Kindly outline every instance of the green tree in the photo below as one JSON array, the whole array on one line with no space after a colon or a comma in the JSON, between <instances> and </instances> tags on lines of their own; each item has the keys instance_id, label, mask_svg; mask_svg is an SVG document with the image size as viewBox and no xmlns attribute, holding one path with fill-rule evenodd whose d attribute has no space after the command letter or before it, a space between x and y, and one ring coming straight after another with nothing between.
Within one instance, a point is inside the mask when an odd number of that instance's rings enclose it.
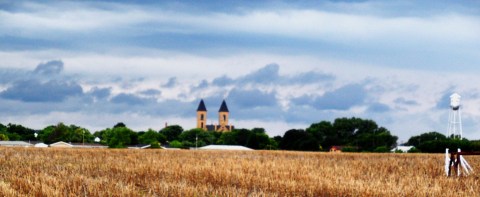
<instances>
[{"instance_id":1,"label":"green tree","mask_svg":"<svg viewBox=\"0 0 480 197\"><path fill-rule=\"evenodd\" d=\"M279 145L282 140L282 136L276 135L278 136L274 136L272 139L276 141L277 145L278 143Z\"/></svg>"},{"instance_id":2,"label":"green tree","mask_svg":"<svg viewBox=\"0 0 480 197\"><path fill-rule=\"evenodd\" d=\"M471 151L475 150L475 143L468 140L467 139L449 138L437 132L427 132L417 136L413 136L408 140L407 145L415 146L417 150L421 152L432 153L443 153L447 147L451 150L457 150L459 147L463 151Z\"/></svg>"},{"instance_id":3,"label":"green tree","mask_svg":"<svg viewBox=\"0 0 480 197\"><path fill-rule=\"evenodd\" d=\"M7 135L9 139L9 140L14 141L22 140L22 138L19 134L15 133L7 133Z\"/></svg>"},{"instance_id":4,"label":"green tree","mask_svg":"<svg viewBox=\"0 0 480 197\"><path fill-rule=\"evenodd\" d=\"M443 140L447 139L445 135L442 134L435 131L430 131L432 132L427 132L417 136L414 136L410 137L406 144L411 146L415 146L416 147L423 143L430 141L437 140L443 141Z\"/></svg>"},{"instance_id":5,"label":"green tree","mask_svg":"<svg viewBox=\"0 0 480 197\"><path fill-rule=\"evenodd\" d=\"M338 118L334 120L333 124L327 121L321 121L321 122L312 124L306 131L312 135L318 142L320 147L324 148L325 151L334 145L340 145L352 147L353 149L363 151L373 151L378 147L384 146L390 148L396 145L398 137L391 135L390 131L382 127L380 127L372 120L366 120L359 118L351 117L353 118Z\"/></svg>"},{"instance_id":6,"label":"green tree","mask_svg":"<svg viewBox=\"0 0 480 197\"><path fill-rule=\"evenodd\" d=\"M138 139L139 143L144 144L150 144L154 142L158 142L159 140L159 133L151 129L148 130L148 131L141 135L139 135Z\"/></svg>"},{"instance_id":7,"label":"green tree","mask_svg":"<svg viewBox=\"0 0 480 197\"><path fill-rule=\"evenodd\" d=\"M161 144L157 141L154 141L150 143L150 148L155 149L161 148Z\"/></svg>"},{"instance_id":8,"label":"green tree","mask_svg":"<svg viewBox=\"0 0 480 197\"><path fill-rule=\"evenodd\" d=\"M62 123L58 123L57 125L52 125L45 128L41 131L39 133L39 139L48 144L54 143L60 141L65 141L69 142L70 140L67 139L69 135L69 129L66 125Z\"/></svg>"},{"instance_id":9,"label":"green tree","mask_svg":"<svg viewBox=\"0 0 480 197\"><path fill-rule=\"evenodd\" d=\"M419 150L415 147L412 147L411 149L406 152L411 153L418 153L421 151Z\"/></svg>"},{"instance_id":10,"label":"green tree","mask_svg":"<svg viewBox=\"0 0 480 197\"><path fill-rule=\"evenodd\" d=\"M94 134L95 137L99 137L101 139L100 144L107 145L108 145L108 142L112 135L112 129L110 128L108 128L100 131L96 131Z\"/></svg>"},{"instance_id":11,"label":"green tree","mask_svg":"<svg viewBox=\"0 0 480 197\"><path fill-rule=\"evenodd\" d=\"M248 147L254 149L274 149L278 148L278 144L274 139L270 139L263 128L255 128L251 130L245 129L236 129L230 132L225 132L220 135L218 142L219 144L232 145L240 145Z\"/></svg>"},{"instance_id":12,"label":"green tree","mask_svg":"<svg viewBox=\"0 0 480 197\"><path fill-rule=\"evenodd\" d=\"M238 129L232 132L232 133L236 134L236 139L233 139L236 141L236 145L241 145L246 146L250 144L251 144L252 137L252 133L247 129Z\"/></svg>"},{"instance_id":13,"label":"green tree","mask_svg":"<svg viewBox=\"0 0 480 197\"><path fill-rule=\"evenodd\" d=\"M171 141L169 145L170 147L175 148L183 148L184 147L182 143L180 141L176 140L172 141Z\"/></svg>"},{"instance_id":14,"label":"green tree","mask_svg":"<svg viewBox=\"0 0 480 197\"><path fill-rule=\"evenodd\" d=\"M6 133L7 131L7 127L4 125L0 123L0 133Z\"/></svg>"},{"instance_id":15,"label":"green tree","mask_svg":"<svg viewBox=\"0 0 480 197\"><path fill-rule=\"evenodd\" d=\"M68 129L68 133L65 139L64 139L61 141L66 141L80 143L84 143L82 142L88 143L92 143L94 139L94 137L87 129L74 125L70 125Z\"/></svg>"},{"instance_id":16,"label":"green tree","mask_svg":"<svg viewBox=\"0 0 480 197\"><path fill-rule=\"evenodd\" d=\"M52 125L45 128L38 133L38 139L46 143L54 143L60 141L79 143L85 142L89 143L93 142L94 137L87 129L74 125L67 126L63 123L59 123L56 125Z\"/></svg>"},{"instance_id":17,"label":"green tree","mask_svg":"<svg viewBox=\"0 0 480 197\"><path fill-rule=\"evenodd\" d=\"M179 139L182 143L184 147L201 147L209 144L213 144L214 140L215 140L212 132L205 132L205 131L201 129L196 128L186 131L182 132L179 136Z\"/></svg>"},{"instance_id":18,"label":"green tree","mask_svg":"<svg viewBox=\"0 0 480 197\"><path fill-rule=\"evenodd\" d=\"M328 148L332 146L340 144L340 140L337 135L333 128L333 126L330 122L326 121L322 121L311 125L305 130L309 133L314 137L316 138L316 139L322 147L324 147Z\"/></svg>"},{"instance_id":19,"label":"green tree","mask_svg":"<svg viewBox=\"0 0 480 197\"><path fill-rule=\"evenodd\" d=\"M279 143L273 138L269 138L269 142L265 148L263 149L272 150L277 150L279 147Z\"/></svg>"},{"instance_id":20,"label":"green tree","mask_svg":"<svg viewBox=\"0 0 480 197\"><path fill-rule=\"evenodd\" d=\"M397 142L398 138L397 136L391 135L390 131L389 131L385 128L381 127L377 129L374 134L375 138L374 140L376 148L381 147L385 147L389 150L395 147Z\"/></svg>"},{"instance_id":21,"label":"green tree","mask_svg":"<svg viewBox=\"0 0 480 197\"><path fill-rule=\"evenodd\" d=\"M8 136L4 134L0 134L0 141L8 141L9 140Z\"/></svg>"},{"instance_id":22,"label":"green tree","mask_svg":"<svg viewBox=\"0 0 480 197\"><path fill-rule=\"evenodd\" d=\"M0 135L3 135L1 136L0 137L0 141L8 141L10 139L9 136L10 133L7 132L7 127L4 125L0 123Z\"/></svg>"},{"instance_id":23,"label":"green tree","mask_svg":"<svg viewBox=\"0 0 480 197\"><path fill-rule=\"evenodd\" d=\"M282 140L279 145L280 148L286 150L295 150L314 151L318 151L320 146L318 142L314 136L310 133L300 129L292 129L288 131L287 131L282 138Z\"/></svg>"},{"instance_id":24,"label":"green tree","mask_svg":"<svg viewBox=\"0 0 480 197\"><path fill-rule=\"evenodd\" d=\"M470 141L471 144L472 145L472 149L475 151L480 151L480 140L474 140Z\"/></svg>"},{"instance_id":25,"label":"green tree","mask_svg":"<svg viewBox=\"0 0 480 197\"><path fill-rule=\"evenodd\" d=\"M215 131L209 133L211 133L211 139L212 137L211 141L214 142L211 144L223 144L221 143L220 143L220 139L223 133L226 133L224 132L213 132Z\"/></svg>"},{"instance_id":26,"label":"green tree","mask_svg":"<svg viewBox=\"0 0 480 197\"><path fill-rule=\"evenodd\" d=\"M136 133L130 129L126 127L114 127L113 129L109 130L106 132L107 138L107 144L109 148L126 148L128 144L129 145L130 145L132 141L131 139L132 133Z\"/></svg>"},{"instance_id":27,"label":"green tree","mask_svg":"<svg viewBox=\"0 0 480 197\"><path fill-rule=\"evenodd\" d=\"M230 132L226 132L222 133L218 141L219 144L230 145L237 145L238 143L236 139L237 135L237 132L238 131L234 130Z\"/></svg>"},{"instance_id":28,"label":"green tree","mask_svg":"<svg viewBox=\"0 0 480 197\"><path fill-rule=\"evenodd\" d=\"M271 141L264 128L255 128L251 130L250 140L246 145L246 146L253 149L268 149L269 144L270 146L272 141Z\"/></svg>"},{"instance_id":29,"label":"green tree","mask_svg":"<svg viewBox=\"0 0 480 197\"><path fill-rule=\"evenodd\" d=\"M383 146L379 146L375 148L373 152L377 152L382 153L390 152L390 151L389 147Z\"/></svg>"},{"instance_id":30,"label":"green tree","mask_svg":"<svg viewBox=\"0 0 480 197\"><path fill-rule=\"evenodd\" d=\"M133 132L135 131L128 129L131 131L130 134L130 143L127 144L132 145L136 145L140 143L138 137L139 137L137 132ZM122 127L117 127L120 128ZM128 127L123 127L126 128Z\"/></svg>"},{"instance_id":31,"label":"green tree","mask_svg":"<svg viewBox=\"0 0 480 197\"><path fill-rule=\"evenodd\" d=\"M167 141L179 140L179 135L184 131L182 127L178 125L171 125L166 127L161 130L160 131L161 134L165 136Z\"/></svg>"},{"instance_id":32,"label":"green tree","mask_svg":"<svg viewBox=\"0 0 480 197\"><path fill-rule=\"evenodd\" d=\"M334 131L336 134L337 140L336 138L337 145L345 145L353 142L354 136L356 134L360 132L359 128L361 124L361 120L357 118L353 117L351 118L338 118L334 120L333 127ZM369 132L367 131L363 131L362 133L365 132Z\"/></svg>"},{"instance_id":33,"label":"green tree","mask_svg":"<svg viewBox=\"0 0 480 197\"><path fill-rule=\"evenodd\" d=\"M93 135L95 139L96 138L98 137L100 140L100 142L99 143L103 145L107 145L107 143L105 139L104 138L104 134L105 136L106 128L105 130L97 131L95 131Z\"/></svg>"},{"instance_id":34,"label":"green tree","mask_svg":"<svg viewBox=\"0 0 480 197\"><path fill-rule=\"evenodd\" d=\"M28 128L25 127L21 125L18 125L9 123L6 129L7 133L13 134L17 134L17 136L20 136L20 139L17 140L35 140L35 135L34 137L35 130ZM9 138L12 140L14 139Z\"/></svg>"},{"instance_id":35,"label":"green tree","mask_svg":"<svg viewBox=\"0 0 480 197\"><path fill-rule=\"evenodd\" d=\"M128 127L122 122L117 123L116 126L115 124L113 128L124 127Z\"/></svg>"}]
</instances>

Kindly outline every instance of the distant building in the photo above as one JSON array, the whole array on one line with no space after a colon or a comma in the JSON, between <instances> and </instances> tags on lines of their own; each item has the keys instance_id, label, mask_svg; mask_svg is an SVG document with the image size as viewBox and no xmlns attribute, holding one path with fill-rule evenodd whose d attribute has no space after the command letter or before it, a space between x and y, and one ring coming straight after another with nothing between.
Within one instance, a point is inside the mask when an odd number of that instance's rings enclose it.
<instances>
[{"instance_id":1,"label":"distant building","mask_svg":"<svg viewBox=\"0 0 480 197\"><path fill-rule=\"evenodd\" d=\"M200 150L254 150L252 149L247 147L236 145L208 145L203 147L197 148Z\"/></svg>"},{"instance_id":2,"label":"distant building","mask_svg":"<svg viewBox=\"0 0 480 197\"><path fill-rule=\"evenodd\" d=\"M33 145L27 142L21 141L0 141L0 146L15 147L29 147L33 146Z\"/></svg>"},{"instance_id":3,"label":"distant building","mask_svg":"<svg viewBox=\"0 0 480 197\"><path fill-rule=\"evenodd\" d=\"M46 148L50 147L46 144L41 142L36 144L35 143L34 147L39 148Z\"/></svg>"},{"instance_id":4,"label":"distant building","mask_svg":"<svg viewBox=\"0 0 480 197\"><path fill-rule=\"evenodd\" d=\"M329 151L330 152L342 152L343 146L332 146Z\"/></svg>"},{"instance_id":5,"label":"distant building","mask_svg":"<svg viewBox=\"0 0 480 197\"><path fill-rule=\"evenodd\" d=\"M331 152L354 152L359 150L360 149L356 146L333 146L328 150Z\"/></svg>"},{"instance_id":6,"label":"distant building","mask_svg":"<svg viewBox=\"0 0 480 197\"><path fill-rule=\"evenodd\" d=\"M392 152L401 151L405 153L406 153L412 149L413 148L415 147L413 146L398 146L394 148L390 151Z\"/></svg>"},{"instance_id":7,"label":"distant building","mask_svg":"<svg viewBox=\"0 0 480 197\"><path fill-rule=\"evenodd\" d=\"M73 146L73 148L108 148L108 146L103 145L96 143L71 143Z\"/></svg>"},{"instance_id":8,"label":"distant building","mask_svg":"<svg viewBox=\"0 0 480 197\"><path fill-rule=\"evenodd\" d=\"M74 145L61 141L51 144L50 145L51 148L72 148L73 146Z\"/></svg>"},{"instance_id":9,"label":"distant building","mask_svg":"<svg viewBox=\"0 0 480 197\"><path fill-rule=\"evenodd\" d=\"M197 109L197 128L200 128L206 131L211 131L226 132L231 131L235 128L234 127L233 125L229 125L229 111L226 103L224 99L220 107L218 116L219 124L214 125L214 124L207 125L207 109L204 103L203 99L202 99L199 104L198 108Z\"/></svg>"}]
</instances>

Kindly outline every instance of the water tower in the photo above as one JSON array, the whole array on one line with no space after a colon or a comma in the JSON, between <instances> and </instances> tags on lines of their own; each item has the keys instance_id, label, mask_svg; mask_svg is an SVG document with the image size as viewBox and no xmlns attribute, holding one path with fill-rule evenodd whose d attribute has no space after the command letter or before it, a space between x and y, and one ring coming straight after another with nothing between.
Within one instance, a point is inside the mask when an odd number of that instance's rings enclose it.
<instances>
[{"instance_id":1,"label":"water tower","mask_svg":"<svg viewBox=\"0 0 480 197\"><path fill-rule=\"evenodd\" d=\"M461 116L461 112L460 107L461 109L460 100L461 96L459 94L455 93L450 96L450 106L449 117L447 133L447 137L452 137L453 134L453 138L458 138L462 139L462 129Z\"/></svg>"}]
</instances>

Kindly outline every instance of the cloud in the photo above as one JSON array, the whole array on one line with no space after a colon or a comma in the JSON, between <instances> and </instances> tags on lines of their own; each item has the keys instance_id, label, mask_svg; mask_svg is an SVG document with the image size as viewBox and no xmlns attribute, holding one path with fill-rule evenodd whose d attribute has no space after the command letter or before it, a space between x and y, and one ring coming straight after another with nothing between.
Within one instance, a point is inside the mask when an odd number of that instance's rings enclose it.
<instances>
[{"instance_id":1,"label":"cloud","mask_svg":"<svg viewBox=\"0 0 480 197\"><path fill-rule=\"evenodd\" d=\"M478 18L473 15L462 14L465 9L446 13L440 9L429 15L418 16L405 13L386 17L378 12L347 12L359 8L357 3L346 3L334 10L327 10L321 6L313 6L305 7L298 4L290 4L291 6L262 7L262 4L251 4L250 8L241 12L234 8L227 10L211 10L208 6L200 8L201 12L192 12L187 9L178 9L178 7L158 4L137 5L118 3L111 3L111 9L102 9L102 3L60 3L54 6L46 4L19 4L16 12L4 10L0 16L5 19L7 29L12 29L10 33L21 32L25 34L29 31L42 30L46 32L91 32L100 29L115 30L142 25L150 27L147 32L151 31L187 34L197 32L206 33L215 31L216 34L229 33L260 34L274 36L290 37L313 40L358 41L362 42L371 40L381 37L389 39L401 37L416 40L420 38L440 40L447 40L451 38L458 40L478 40ZM388 4L366 2L364 7L374 7L368 10L379 10L388 8ZM417 8L415 3L403 9ZM51 13L63 13L62 17L57 17ZM141 32L130 30L132 34L141 34ZM184 4L182 8L190 8L189 4ZM465 8L469 6L456 6Z\"/></svg>"},{"instance_id":2,"label":"cloud","mask_svg":"<svg viewBox=\"0 0 480 197\"><path fill-rule=\"evenodd\" d=\"M110 101L113 103L121 104L136 105L141 105L151 101L152 100L142 98L132 94L121 93L113 97Z\"/></svg>"},{"instance_id":3,"label":"cloud","mask_svg":"<svg viewBox=\"0 0 480 197\"><path fill-rule=\"evenodd\" d=\"M62 72L64 68L64 63L60 60L52 60L45 63L39 63L32 72L24 70L18 70L14 72L1 73L4 74L12 74L7 84L7 88L0 93L0 97L5 99L16 100L26 102L62 102L71 97L80 96L84 94L83 89L78 82L71 80L66 80L67 76L63 75Z\"/></svg>"},{"instance_id":4,"label":"cloud","mask_svg":"<svg viewBox=\"0 0 480 197\"><path fill-rule=\"evenodd\" d=\"M430 3L365 1L361 2L324 2L320 3L276 2L229 3L219 6L213 3L180 2L170 3L78 2L58 2L12 2L0 8L0 60L0 108L13 113L43 113L46 117L53 111L68 117L72 112L103 117L144 117L161 120L168 115L193 120L199 99L204 98L211 111L216 111L225 97L232 111L232 118L240 120L271 120L275 122L298 123L302 124L345 116L371 117L382 125L389 126L405 136L425 128L432 129L444 128L438 109L447 109L450 92L442 87L459 87L463 92L478 91L475 86L479 79L473 73L478 73L480 18L474 2L460 3L440 2L433 7ZM472 107L467 113L474 119L480 112ZM415 128L405 128L405 122L415 122ZM475 100L465 104L478 107L479 100ZM72 76L64 76L67 70L76 74ZM29 66L38 64L34 72ZM365 78L374 78L364 85ZM87 88L88 92L83 93L82 87ZM408 90L403 86L416 87ZM469 69L474 72L461 72Z\"/></svg>"},{"instance_id":5,"label":"cloud","mask_svg":"<svg viewBox=\"0 0 480 197\"><path fill-rule=\"evenodd\" d=\"M172 88L176 86L177 84L177 79L176 77L172 77L166 82L168 83L163 84L162 87L167 88Z\"/></svg>"},{"instance_id":6,"label":"cloud","mask_svg":"<svg viewBox=\"0 0 480 197\"><path fill-rule=\"evenodd\" d=\"M12 32L19 31L25 34L30 30L39 30L35 33L43 34L50 31L75 33L80 32L87 32L101 28L112 28L116 26L126 26L148 21L154 19L149 16L145 9L141 11L136 9L129 8L128 5L116 4L111 4L111 9L103 9L102 3L85 3L65 2L54 5L46 3L42 4L38 3L27 2L18 4L13 11L6 9L1 10L0 16L6 19L5 23L8 27L12 28ZM63 13L61 17L53 15L51 13ZM30 33L30 36L34 36L34 33Z\"/></svg>"},{"instance_id":7,"label":"cloud","mask_svg":"<svg viewBox=\"0 0 480 197\"><path fill-rule=\"evenodd\" d=\"M322 82L329 81L333 81L335 78L336 80L335 76L328 74L321 73L312 71L309 72L301 73L292 76L286 80L286 83L291 84L309 84Z\"/></svg>"},{"instance_id":8,"label":"cloud","mask_svg":"<svg viewBox=\"0 0 480 197\"><path fill-rule=\"evenodd\" d=\"M314 107L319 110L347 110L354 106L358 106L359 105L364 104L365 100L367 97L367 93L362 85L358 84L349 84L334 90L326 92L321 96L306 95L292 99L292 103L299 105L310 105Z\"/></svg>"},{"instance_id":9,"label":"cloud","mask_svg":"<svg viewBox=\"0 0 480 197\"><path fill-rule=\"evenodd\" d=\"M214 79L212 82L213 85L220 86L225 86L234 84L239 85L252 84L273 85L271 84L280 85L313 84L326 82L327 81L333 81L335 78L335 76L318 72L312 71L298 73L294 73L287 75L280 75L280 64L272 63L237 78L233 79L225 75Z\"/></svg>"},{"instance_id":10,"label":"cloud","mask_svg":"<svg viewBox=\"0 0 480 197\"><path fill-rule=\"evenodd\" d=\"M217 78L215 78L212 82L212 84L218 86L224 86L229 85L235 82L234 80L225 75L222 76Z\"/></svg>"},{"instance_id":11,"label":"cloud","mask_svg":"<svg viewBox=\"0 0 480 197\"><path fill-rule=\"evenodd\" d=\"M377 113L381 113L390 111L392 109L389 106L381 103L373 103L369 105L367 111Z\"/></svg>"},{"instance_id":12,"label":"cloud","mask_svg":"<svg viewBox=\"0 0 480 197\"><path fill-rule=\"evenodd\" d=\"M37 66L34 71L35 74L50 75L59 74L63 71L64 67L64 65L62 61L60 60L54 60L43 63L42 63Z\"/></svg>"},{"instance_id":13,"label":"cloud","mask_svg":"<svg viewBox=\"0 0 480 197\"><path fill-rule=\"evenodd\" d=\"M101 88L95 87L91 89L87 94L92 95L94 97L98 99L103 99L108 98L111 94L111 88Z\"/></svg>"},{"instance_id":14,"label":"cloud","mask_svg":"<svg viewBox=\"0 0 480 197\"><path fill-rule=\"evenodd\" d=\"M312 104L313 100L313 96L311 95L302 95L302 96L294 98L291 99L291 102L296 105L299 106L310 106Z\"/></svg>"},{"instance_id":15,"label":"cloud","mask_svg":"<svg viewBox=\"0 0 480 197\"><path fill-rule=\"evenodd\" d=\"M23 81L18 81L4 91L0 93L0 96L3 98L15 100L19 100L27 102L59 102L64 101L68 97L81 95L83 92L82 87L76 83L72 82L65 82L52 80L45 83L40 82L35 80L21 80Z\"/></svg>"},{"instance_id":16,"label":"cloud","mask_svg":"<svg viewBox=\"0 0 480 197\"><path fill-rule=\"evenodd\" d=\"M228 97L230 102L240 108L247 108L266 107L275 106L277 105L277 101L275 96L275 92L269 92L271 93L261 91L256 89L249 90L245 90L236 88L233 88L229 93Z\"/></svg>"},{"instance_id":17,"label":"cloud","mask_svg":"<svg viewBox=\"0 0 480 197\"><path fill-rule=\"evenodd\" d=\"M194 91L199 90L203 90L208 88L209 86L209 85L208 81L204 79L205 80L201 80L201 82L197 85L193 85L192 87Z\"/></svg>"},{"instance_id":18,"label":"cloud","mask_svg":"<svg viewBox=\"0 0 480 197\"><path fill-rule=\"evenodd\" d=\"M12 69L0 69L0 84L6 84L10 83L19 79L25 78L27 77L27 73L26 72L22 70Z\"/></svg>"},{"instance_id":19,"label":"cloud","mask_svg":"<svg viewBox=\"0 0 480 197\"><path fill-rule=\"evenodd\" d=\"M327 92L321 97L316 98L313 103L317 109L327 109L346 110L354 106L362 104L365 100L367 96L367 93L362 85L358 84L350 84L339 88L333 91Z\"/></svg>"},{"instance_id":20,"label":"cloud","mask_svg":"<svg viewBox=\"0 0 480 197\"><path fill-rule=\"evenodd\" d=\"M291 87L294 89L302 89L304 85L313 85L314 89L325 85L325 82L333 83L335 79L334 75L325 74L314 71L300 72L283 75L280 74L280 65L272 63L243 75L233 78L227 75L216 78L210 83L214 86L210 86L205 90L199 93L204 99L207 106L212 106L216 107L225 97L236 118L241 119L250 119L275 120L289 118L284 121L296 121L301 118L293 118L284 111L285 106L280 103L290 100L289 95L296 94L289 91L286 87ZM313 99L310 97L307 105L312 105ZM206 84L206 80L203 80L202 84ZM192 91L196 91L194 88Z\"/></svg>"},{"instance_id":21,"label":"cloud","mask_svg":"<svg viewBox=\"0 0 480 197\"><path fill-rule=\"evenodd\" d=\"M279 70L280 68L278 64L268 64L268 65L240 78L237 80L241 83L249 83L247 82L254 83L269 84L273 83L277 81L279 77Z\"/></svg>"},{"instance_id":22,"label":"cloud","mask_svg":"<svg viewBox=\"0 0 480 197\"><path fill-rule=\"evenodd\" d=\"M453 89L455 89L452 87L444 91L441 97L437 102L436 106L434 106L438 109L447 109L450 105L450 96L454 93Z\"/></svg>"},{"instance_id":23,"label":"cloud","mask_svg":"<svg viewBox=\"0 0 480 197\"><path fill-rule=\"evenodd\" d=\"M418 102L417 102L413 100L408 100L402 97L396 99L395 98L394 103L398 104L411 106L418 105Z\"/></svg>"},{"instance_id":24,"label":"cloud","mask_svg":"<svg viewBox=\"0 0 480 197\"><path fill-rule=\"evenodd\" d=\"M156 96L161 94L162 92L160 90L154 89L148 89L146 90L140 91L139 93L146 96Z\"/></svg>"},{"instance_id":25,"label":"cloud","mask_svg":"<svg viewBox=\"0 0 480 197\"><path fill-rule=\"evenodd\" d=\"M230 117L235 120L277 120L282 119L283 113L277 101L275 92L266 92L255 89L250 89L234 88L230 91L228 91L228 94L225 98L223 92L217 92L207 97L203 98L208 111L209 111L209 117L214 120L217 116L217 112L224 98L230 111ZM195 108L198 106L199 99L192 102ZM190 112L193 109L189 109Z\"/></svg>"},{"instance_id":26,"label":"cloud","mask_svg":"<svg viewBox=\"0 0 480 197\"><path fill-rule=\"evenodd\" d=\"M148 2L144 4L106 2L63 2L54 5L48 2L40 3L19 3L0 10L0 17L3 23L0 35L10 36L5 41L10 43L8 50L12 50L15 44L22 46L34 46L29 50L40 50L57 49L76 52L81 51L91 52L96 51L132 56L140 56L145 51L157 50L162 51L206 55L229 55L234 56L240 53L278 53L282 55L308 55L318 57L329 57L393 67L418 69L421 63L426 70L440 68L454 70L461 68L476 69L475 64L479 59L477 53L480 42L480 17L472 9L477 3L451 6L444 2L446 9L422 7L432 12L420 12L417 3L402 3L394 2L384 3L367 1L359 3L320 3L325 6L313 5L309 3L250 3L247 9L239 9L246 5L221 5L226 9L219 9L211 4L199 7L193 2L176 4ZM462 56L461 60L445 57L454 55ZM409 12L393 9L397 5ZM105 3L110 8L105 10ZM176 61L180 58L169 58ZM279 61L271 59L266 61ZM429 58L424 58L428 54Z\"/></svg>"}]
</instances>

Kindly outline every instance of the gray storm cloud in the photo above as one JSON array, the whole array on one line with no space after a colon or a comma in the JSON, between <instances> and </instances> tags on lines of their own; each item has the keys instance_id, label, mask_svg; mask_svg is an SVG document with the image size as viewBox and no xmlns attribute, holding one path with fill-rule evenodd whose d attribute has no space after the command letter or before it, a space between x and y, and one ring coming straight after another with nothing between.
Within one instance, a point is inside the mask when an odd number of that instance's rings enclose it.
<instances>
[{"instance_id":1,"label":"gray storm cloud","mask_svg":"<svg viewBox=\"0 0 480 197\"><path fill-rule=\"evenodd\" d=\"M36 74L48 75L59 74L63 71L64 67L64 63L60 60L53 60L45 63L42 63L37 66L33 72Z\"/></svg>"}]
</instances>

